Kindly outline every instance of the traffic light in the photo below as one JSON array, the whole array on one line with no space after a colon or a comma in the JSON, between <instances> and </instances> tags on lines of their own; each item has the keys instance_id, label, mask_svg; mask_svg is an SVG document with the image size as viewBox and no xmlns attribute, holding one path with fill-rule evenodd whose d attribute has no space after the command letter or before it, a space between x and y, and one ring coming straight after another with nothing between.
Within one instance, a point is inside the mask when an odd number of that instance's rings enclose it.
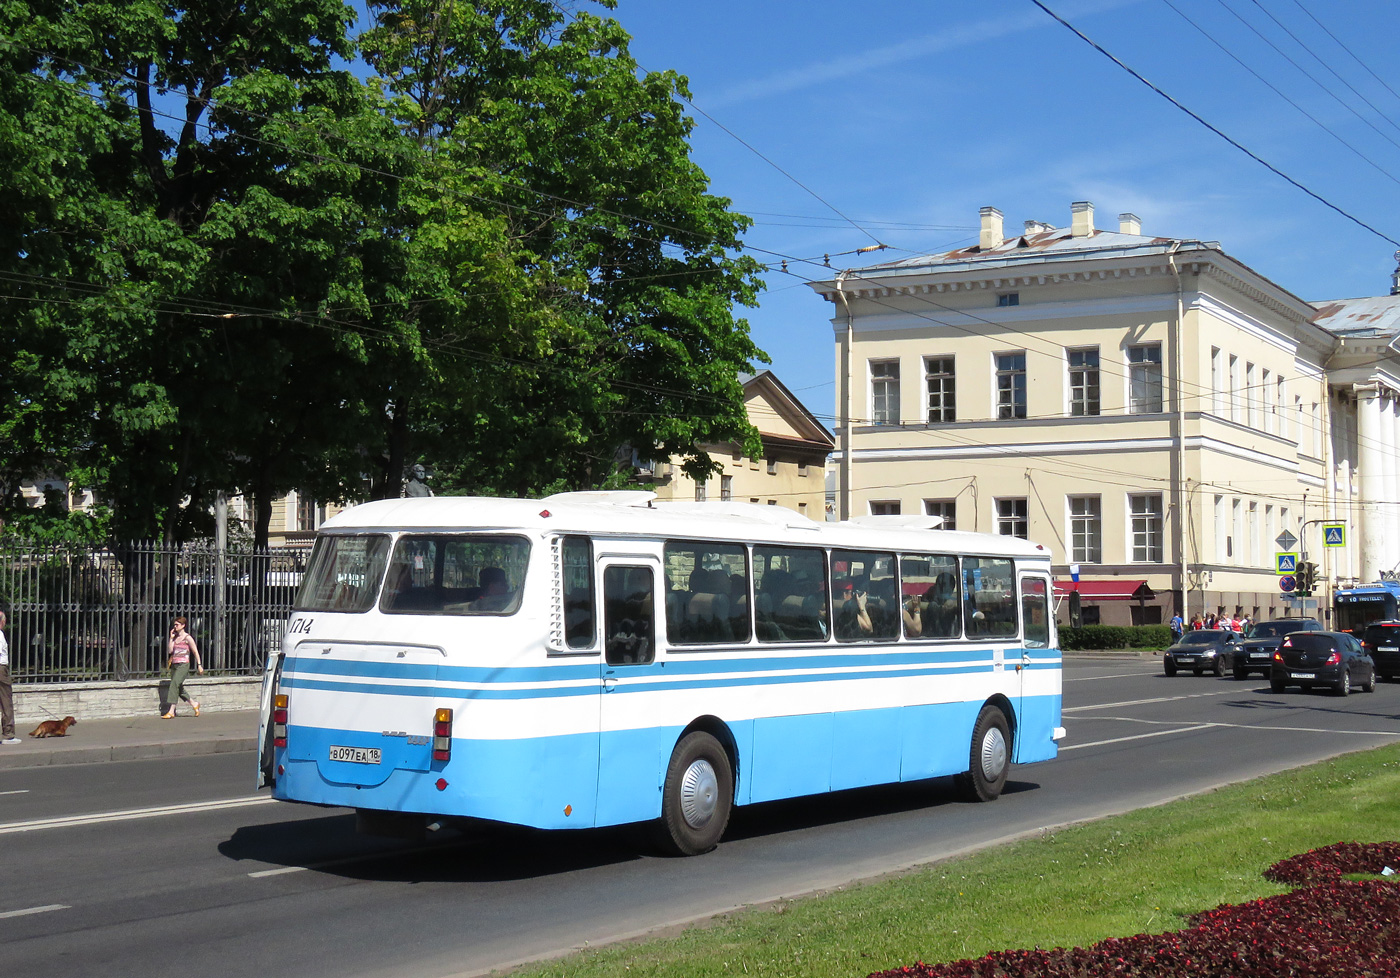
<instances>
[{"instance_id":1,"label":"traffic light","mask_svg":"<svg viewBox=\"0 0 1400 978\"><path fill-rule=\"evenodd\" d=\"M1297 581L1297 593L1301 595L1310 595L1315 585L1317 565L1309 561L1303 561L1298 564L1296 577Z\"/></svg>"}]
</instances>

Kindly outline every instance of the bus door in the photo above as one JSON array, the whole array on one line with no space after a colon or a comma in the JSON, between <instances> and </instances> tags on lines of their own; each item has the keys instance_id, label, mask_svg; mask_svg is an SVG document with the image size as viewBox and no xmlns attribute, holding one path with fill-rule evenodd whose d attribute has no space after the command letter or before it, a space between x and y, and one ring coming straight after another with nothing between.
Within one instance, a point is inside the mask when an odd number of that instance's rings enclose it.
<instances>
[{"instance_id":1,"label":"bus door","mask_svg":"<svg viewBox=\"0 0 1400 978\"><path fill-rule=\"evenodd\" d=\"M604 557L599 563L603 616L603 660L601 664L601 689L597 818L601 825L655 818L659 811L658 764L663 770L667 758L657 759L663 734L647 710L655 695L639 688L658 675L657 646L661 630L658 609L658 582L662 580L660 561L642 555L637 557Z\"/></svg>"},{"instance_id":2,"label":"bus door","mask_svg":"<svg viewBox=\"0 0 1400 978\"><path fill-rule=\"evenodd\" d=\"M1054 648L1054 623L1051 599L1053 593L1049 577L1038 574L1022 574L1019 578L1019 591L1021 600L1022 638L1016 668L1018 680L1015 707L1019 719L1018 728L1029 731L1057 727L1060 722L1060 690L1057 682L1054 689L1049 688L1048 677L1053 674L1046 668L1045 652ZM1018 736L1015 745L1015 762L1041 759L1047 744L1031 745ZM1053 675L1059 677L1057 665Z\"/></svg>"}]
</instances>

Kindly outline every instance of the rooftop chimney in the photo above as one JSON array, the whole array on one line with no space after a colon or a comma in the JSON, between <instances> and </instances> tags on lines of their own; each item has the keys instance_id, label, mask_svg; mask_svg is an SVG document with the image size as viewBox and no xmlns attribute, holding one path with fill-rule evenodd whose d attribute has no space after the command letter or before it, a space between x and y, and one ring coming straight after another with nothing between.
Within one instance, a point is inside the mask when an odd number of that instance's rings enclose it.
<instances>
[{"instance_id":1,"label":"rooftop chimney","mask_svg":"<svg viewBox=\"0 0 1400 978\"><path fill-rule=\"evenodd\" d=\"M1072 202L1072 212L1071 235L1075 237L1086 237L1094 233L1093 204L1087 201Z\"/></svg>"},{"instance_id":2,"label":"rooftop chimney","mask_svg":"<svg viewBox=\"0 0 1400 978\"><path fill-rule=\"evenodd\" d=\"M983 251L990 250L1001 244L1004 238L1003 227L1003 213L995 207L985 206L980 209L980 226L979 249Z\"/></svg>"},{"instance_id":3,"label":"rooftop chimney","mask_svg":"<svg viewBox=\"0 0 1400 978\"><path fill-rule=\"evenodd\" d=\"M1119 233L1134 235L1141 235L1141 221L1138 216L1130 212L1126 212L1119 215Z\"/></svg>"},{"instance_id":4,"label":"rooftop chimney","mask_svg":"<svg viewBox=\"0 0 1400 978\"><path fill-rule=\"evenodd\" d=\"M1394 256L1397 261L1397 267L1392 274L1392 280L1391 295L1400 295L1400 251L1396 251Z\"/></svg>"},{"instance_id":5,"label":"rooftop chimney","mask_svg":"<svg viewBox=\"0 0 1400 978\"><path fill-rule=\"evenodd\" d=\"M1037 220L1032 219L1024 222L1025 235L1034 235L1054 230L1053 226L1047 223Z\"/></svg>"}]
</instances>

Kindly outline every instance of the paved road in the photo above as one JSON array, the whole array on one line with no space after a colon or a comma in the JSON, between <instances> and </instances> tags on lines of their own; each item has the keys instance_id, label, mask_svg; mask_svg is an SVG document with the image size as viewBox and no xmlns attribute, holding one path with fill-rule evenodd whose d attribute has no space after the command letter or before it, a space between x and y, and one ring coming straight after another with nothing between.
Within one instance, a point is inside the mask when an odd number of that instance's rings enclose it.
<instances>
[{"instance_id":1,"label":"paved road","mask_svg":"<svg viewBox=\"0 0 1400 978\"><path fill-rule=\"evenodd\" d=\"M1065 717L1070 736L1055 762L1016 769L1005 796L991 806L957 802L946 780L758 806L739 811L720 850L696 859L663 859L639 853L634 836L623 830L547 834L522 831L440 838L424 847L356 838L347 813L271 803L250 791L251 754L0 772L0 938L6 970L17 974L144 975L442 976L467 974L709 915L730 908L829 887L1050 826L1156 803L1232 781L1400 738L1400 684L1345 699L1318 694L1270 694L1264 681L1162 676L1153 661L1070 661L1066 670Z\"/></svg>"}]
</instances>

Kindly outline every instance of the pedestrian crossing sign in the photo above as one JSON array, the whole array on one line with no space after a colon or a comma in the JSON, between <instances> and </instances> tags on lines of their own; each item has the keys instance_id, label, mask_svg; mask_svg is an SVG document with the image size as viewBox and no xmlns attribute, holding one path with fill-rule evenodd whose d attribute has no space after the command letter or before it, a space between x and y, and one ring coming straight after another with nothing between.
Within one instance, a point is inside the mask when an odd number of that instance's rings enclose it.
<instances>
[{"instance_id":1,"label":"pedestrian crossing sign","mask_svg":"<svg viewBox=\"0 0 1400 978\"><path fill-rule=\"evenodd\" d=\"M1329 547L1343 547L1346 545L1345 540L1345 530L1346 528L1344 524L1336 525L1323 525L1323 545Z\"/></svg>"},{"instance_id":2,"label":"pedestrian crossing sign","mask_svg":"<svg viewBox=\"0 0 1400 978\"><path fill-rule=\"evenodd\" d=\"M1297 570L1298 556L1297 552L1280 552L1276 554L1276 563L1275 570L1277 575L1291 575L1295 574Z\"/></svg>"}]
</instances>

